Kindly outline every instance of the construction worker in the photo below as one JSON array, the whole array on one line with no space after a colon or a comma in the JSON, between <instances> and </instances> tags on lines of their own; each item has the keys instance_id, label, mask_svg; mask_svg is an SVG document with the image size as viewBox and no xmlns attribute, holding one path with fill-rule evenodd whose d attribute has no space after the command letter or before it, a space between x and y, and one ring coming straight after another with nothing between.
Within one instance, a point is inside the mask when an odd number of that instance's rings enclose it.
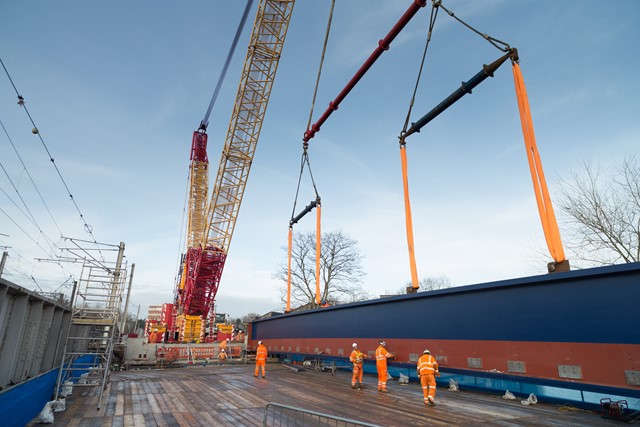
<instances>
[{"instance_id":1,"label":"construction worker","mask_svg":"<svg viewBox=\"0 0 640 427\"><path fill-rule=\"evenodd\" d=\"M388 352L386 348L386 341L379 341L379 347L375 350L377 373L378 371L378 391L388 393L388 391L386 387L386 383L388 375L387 366L387 359L395 357L394 355Z\"/></svg>"},{"instance_id":2,"label":"construction worker","mask_svg":"<svg viewBox=\"0 0 640 427\"><path fill-rule=\"evenodd\" d=\"M225 362L227 358L226 354L225 349L220 349L218 356L219 362L221 363Z\"/></svg>"},{"instance_id":3,"label":"construction worker","mask_svg":"<svg viewBox=\"0 0 640 427\"><path fill-rule=\"evenodd\" d=\"M149 343L155 344L156 342L157 344L157 329L154 329L149 335Z\"/></svg>"},{"instance_id":4,"label":"construction worker","mask_svg":"<svg viewBox=\"0 0 640 427\"><path fill-rule=\"evenodd\" d=\"M266 361L268 354L267 348L263 345L262 341L258 341L258 346L256 352L256 363L254 376L258 378L259 369L262 368L262 378L265 378L265 369Z\"/></svg>"},{"instance_id":5,"label":"construction worker","mask_svg":"<svg viewBox=\"0 0 640 427\"><path fill-rule=\"evenodd\" d=\"M422 356L419 359L417 363L417 371L421 384L423 390L424 402L425 405L435 405L436 383L435 377L440 376L438 363L435 358L431 355L429 350L425 349Z\"/></svg>"},{"instance_id":6,"label":"construction worker","mask_svg":"<svg viewBox=\"0 0 640 427\"><path fill-rule=\"evenodd\" d=\"M365 387L362 383L362 374L363 372L362 367L362 363L365 357L364 353L358 350L358 344L354 342L351 346L354 349L349 357L349 361L353 364L353 375L351 378L351 388L356 388L359 390Z\"/></svg>"},{"instance_id":7,"label":"construction worker","mask_svg":"<svg viewBox=\"0 0 640 427\"><path fill-rule=\"evenodd\" d=\"M353 349L349 359L353 364L353 374L351 384L352 389L358 388L359 389L364 388L362 383L363 377L363 363L364 355L358 348L357 343L353 343L352 346Z\"/></svg>"}]
</instances>

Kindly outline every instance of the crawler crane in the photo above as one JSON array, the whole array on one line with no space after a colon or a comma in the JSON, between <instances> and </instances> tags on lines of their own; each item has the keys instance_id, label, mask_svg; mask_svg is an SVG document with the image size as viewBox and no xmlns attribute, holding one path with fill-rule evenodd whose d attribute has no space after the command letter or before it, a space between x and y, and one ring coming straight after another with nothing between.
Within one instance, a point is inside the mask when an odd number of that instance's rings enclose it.
<instances>
[{"instance_id":1,"label":"crawler crane","mask_svg":"<svg viewBox=\"0 0 640 427\"><path fill-rule=\"evenodd\" d=\"M193 135L191 154L186 251L182 258L182 262L176 286L174 310L175 319L172 337L184 342L205 341L205 325L218 289L262 125L295 0L260 0L223 150L211 197L208 203L209 164L207 154L207 123L203 122Z\"/></svg>"}]
</instances>

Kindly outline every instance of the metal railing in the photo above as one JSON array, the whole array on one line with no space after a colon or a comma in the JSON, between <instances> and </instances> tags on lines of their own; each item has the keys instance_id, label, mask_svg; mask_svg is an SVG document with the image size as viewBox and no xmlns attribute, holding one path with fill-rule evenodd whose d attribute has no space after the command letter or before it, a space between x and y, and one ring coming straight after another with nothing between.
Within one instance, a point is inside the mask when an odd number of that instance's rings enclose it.
<instances>
[{"instance_id":1,"label":"metal railing","mask_svg":"<svg viewBox=\"0 0 640 427\"><path fill-rule=\"evenodd\" d=\"M263 420L263 426L293 427L302 426L323 426L346 427L354 426L371 427L382 427L378 425L360 421L330 415L308 410L275 403L268 403L265 409Z\"/></svg>"}]
</instances>

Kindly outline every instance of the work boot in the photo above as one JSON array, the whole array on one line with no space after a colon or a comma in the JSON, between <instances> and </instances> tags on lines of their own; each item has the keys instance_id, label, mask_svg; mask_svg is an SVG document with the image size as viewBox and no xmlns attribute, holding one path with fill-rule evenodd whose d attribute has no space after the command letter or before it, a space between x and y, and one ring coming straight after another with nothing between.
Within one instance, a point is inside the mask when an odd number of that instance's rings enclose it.
<instances>
[{"instance_id":1,"label":"work boot","mask_svg":"<svg viewBox=\"0 0 640 427\"><path fill-rule=\"evenodd\" d=\"M352 389L356 389L356 384L352 384L351 387Z\"/></svg>"},{"instance_id":2,"label":"work boot","mask_svg":"<svg viewBox=\"0 0 640 427\"><path fill-rule=\"evenodd\" d=\"M428 401L429 405L434 406L436 405L435 401L433 397L429 396L428 399Z\"/></svg>"},{"instance_id":3,"label":"work boot","mask_svg":"<svg viewBox=\"0 0 640 427\"><path fill-rule=\"evenodd\" d=\"M380 389L382 390L378 390L379 392L388 393L389 393L389 390L385 389Z\"/></svg>"},{"instance_id":4,"label":"work boot","mask_svg":"<svg viewBox=\"0 0 640 427\"><path fill-rule=\"evenodd\" d=\"M365 387L363 383L359 383L358 385L358 389L364 389Z\"/></svg>"}]
</instances>

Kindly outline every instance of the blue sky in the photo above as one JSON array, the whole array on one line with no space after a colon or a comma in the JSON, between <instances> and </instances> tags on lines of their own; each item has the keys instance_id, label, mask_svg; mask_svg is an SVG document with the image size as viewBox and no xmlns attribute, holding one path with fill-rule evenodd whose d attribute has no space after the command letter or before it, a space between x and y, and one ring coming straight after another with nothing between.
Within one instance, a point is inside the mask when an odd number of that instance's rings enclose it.
<instances>
[{"instance_id":1,"label":"blue sky","mask_svg":"<svg viewBox=\"0 0 640 427\"><path fill-rule=\"evenodd\" d=\"M191 136L203 118L245 3L241 1L40 2L29 0L0 4L0 55L97 241L112 244L125 241L127 262L136 264L131 304L145 307L171 301L179 256ZM525 155L511 70L508 64L408 141L409 175L419 277L446 275L455 286L546 273L546 251ZM610 162L638 152L640 99L638 47L640 3L634 0L565 2L532 0L444 1L444 5L476 28L519 49L539 149L553 199L556 180L586 161ZM403 125L423 49L431 4L414 18L311 141L309 156L323 205L323 231L343 231L359 242L367 275L363 285L373 296L401 288L410 278L405 236L400 164L397 137ZM280 308L278 283L270 277L285 260L286 235L298 178L302 136L308 119L330 2L297 0L217 299L218 309L234 316ZM56 243L60 235L89 240L78 214L25 114L5 73L0 69L0 122L0 161L12 181L0 170L0 242L11 255L3 277L30 289L56 290L75 268L34 261L51 256L33 243L42 241L41 233L12 202L21 203L11 183L15 184L43 232ZM338 0L313 119L315 121L409 6L412 0ZM500 52L440 11L411 119L419 118L487 64L500 56ZM214 180L255 12L256 1L209 123L209 157ZM9 138L14 143L58 225L54 225L16 156ZM308 180L302 186L299 204L306 205L314 196ZM295 231L314 231L314 221L307 217Z\"/></svg>"}]
</instances>

